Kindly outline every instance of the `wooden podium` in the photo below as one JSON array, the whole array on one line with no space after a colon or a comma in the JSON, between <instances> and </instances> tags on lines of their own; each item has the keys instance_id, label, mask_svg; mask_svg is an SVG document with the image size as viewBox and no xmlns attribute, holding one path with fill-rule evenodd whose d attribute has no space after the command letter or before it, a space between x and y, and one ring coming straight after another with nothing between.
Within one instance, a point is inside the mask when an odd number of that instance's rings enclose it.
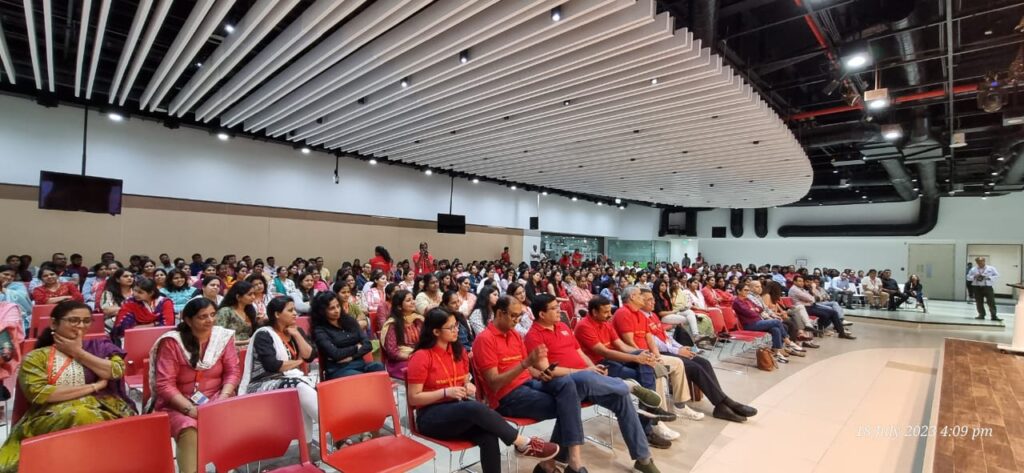
<instances>
[{"instance_id":1,"label":"wooden podium","mask_svg":"<svg viewBox=\"0 0 1024 473\"><path fill-rule=\"evenodd\" d=\"M1024 354L1024 282L1016 284L1009 284L1007 285L1018 289L1018 300L1015 309L1014 332L1011 345L999 344L998 349L1002 352L1007 353Z\"/></svg>"}]
</instances>

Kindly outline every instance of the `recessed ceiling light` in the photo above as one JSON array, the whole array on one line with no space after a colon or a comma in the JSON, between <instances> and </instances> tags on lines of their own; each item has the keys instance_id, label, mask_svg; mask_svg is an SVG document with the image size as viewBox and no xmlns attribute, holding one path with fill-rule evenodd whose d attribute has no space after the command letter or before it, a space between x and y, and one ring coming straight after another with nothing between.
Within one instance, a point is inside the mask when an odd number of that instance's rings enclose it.
<instances>
[{"instance_id":1,"label":"recessed ceiling light","mask_svg":"<svg viewBox=\"0 0 1024 473\"><path fill-rule=\"evenodd\" d=\"M999 172L997 171L995 171L990 174L993 176L998 176L999 174Z\"/></svg>"},{"instance_id":2,"label":"recessed ceiling light","mask_svg":"<svg viewBox=\"0 0 1024 473\"><path fill-rule=\"evenodd\" d=\"M578 198L574 196L574 197L571 198L571 200L575 202L576 200L577 202Z\"/></svg>"},{"instance_id":3,"label":"recessed ceiling light","mask_svg":"<svg viewBox=\"0 0 1024 473\"><path fill-rule=\"evenodd\" d=\"M517 186L515 185L511 185L510 188L512 190L517 190Z\"/></svg>"},{"instance_id":4,"label":"recessed ceiling light","mask_svg":"<svg viewBox=\"0 0 1024 473\"><path fill-rule=\"evenodd\" d=\"M561 20L562 19L561 15L561 11L560 7L556 7L551 10L550 15L552 21L557 22Z\"/></svg>"},{"instance_id":5,"label":"recessed ceiling light","mask_svg":"<svg viewBox=\"0 0 1024 473\"><path fill-rule=\"evenodd\" d=\"M481 181L477 178L473 178L475 179L472 179L472 183L477 184Z\"/></svg>"},{"instance_id":6,"label":"recessed ceiling light","mask_svg":"<svg viewBox=\"0 0 1024 473\"><path fill-rule=\"evenodd\" d=\"M372 158L368 161L370 165L374 165L378 164L378 161L375 159Z\"/></svg>"},{"instance_id":7,"label":"recessed ceiling light","mask_svg":"<svg viewBox=\"0 0 1024 473\"><path fill-rule=\"evenodd\" d=\"M867 198L866 194L865 196L861 196L862 199L867 199Z\"/></svg>"},{"instance_id":8,"label":"recessed ceiling light","mask_svg":"<svg viewBox=\"0 0 1024 473\"><path fill-rule=\"evenodd\" d=\"M599 206L603 206L603 203L601 202L597 202L598 207Z\"/></svg>"},{"instance_id":9,"label":"recessed ceiling light","mask_svg":"<svg viewBox=\"0 0 1024 473\"><path fill-rule=\"evenodd\" d=\"M195 67L200 68L204 65L200 62L196 62L195 65Z\"/></svg>"},{"instance_id":10,"label":"recessed ceiling light","mask_svg":"<svg viewBox=\"0 0 1024 473\"><path fill-rule=\"evenodd\" d=\"M432 170L428 169L427 168L424 172L425 175L430 176L433 174Z\"/></svg>"},{"instance_id":11,"label":"recessed ceiling light","mask_svg":"<svg viewBox=\"0 0 1024 473\"><path fill-rule=\"evenodd\" d=\"M658 83L658 78L652 78L650 81L651 85L657 85Z\"/></svg>"},{"instance_id":12,"label":"recessed ceiling light","mask_svg":"<svg viewBox=\"0 0 1024 473\"><path fill-rule=\"evenodd\" d=\"M862 67L868 63L868 55L863 52L859 52L861 53L854 54L844 58L844 63L847 68L853 69L857 69Z\"/></svg>"},{"instance_id":13,"label":"recessed ceiling light","mask_svg":"<svg viewBox=\"0 0 1024 473\"><path fill-rule=\"evenodd\" d=\"M402 88L406 88L409 86L409 82L408 78L407 78L400 80L400 84Z\"/></svg>"},{"instance_id":14,"label":"recessed ceiling light","mask_svg":"<svg viewBox=\"0 0 1024 473\"><path fill-rule=\"evenodd\" d=\"M235 30L234 26L230 24L225 24L224 29L226 33L230 34L234 32Z\"/></svg>"},{"instance_id":15,"label":"recessed ceiling light","mask_svg":"<svg viewBox=\"0 0 1024 473\"><path fill-rule=\"evenodd\" d=\"M840 172L837 170L833 170L832 174L833 172L833 174L837 174Z\"/></svg>"},{"instance_id":16,"label":"recessed ceiling light","mask_svg":"<svg viewBox=\"0 0 1024 473\"><path fill-rule=\"evenodd\" d=\"M470 58L469 54L469 50L463 50L459 55L459 59L460 63L464 64L468 62Z\"/></svg>"},{"instance_id":17,"label":"recessed ceiling light","mask_svg":"<svg viewBox=\"0 0 1024 473\"><path fill-rule=\"evenodd\" d=\"M546 196L550 194L546 191L544 191L543 190L542 195Z\"/></svg>"},{"instance_id":18,"label":"recessed ceiling light","mask_svg":"<svg viewBox=\"0 0 1024 473\"><path fill-rule=\"evenodd\" d=\"M216 135L218 139L222 141L226 141L230 139L230 135L228 133L224 132L220 132Z\"/></svg>"},{"instance_id":19,"label":"recessed ceiling light","mask_svg":"<svg viewBox=\"0 0 1024 473\"><path fill-rule=\"evenodd\" d=\"M311 150L307 147L302 147L300 150L302 154L310 154Z\"/></svg>"},{"instance_id":20,"label":"recessed ceiling light","mask_svg":"<svg viewBox=\"0 0 1024 473\"><path fill-rule=\"evenodd\" d=\"M116 122L120 122L124 120L124 116L119 113L115 112L112 112L108 113L108 118L112 121Z\"/></svg>"},{"instance_id":21,"label":"recessed ceiling light","mask_svg":"<svg viewBox=\"0 0 1024 473\"><path fill-rule=\"evenodd\" d=\"M616 204L621 204L621 200L620 198L616 198L615 201Z\"/></svg>"},{"instance_id":22,"label":"recessed ceiling light","mask_svg":"<svg viewBox=\"0 0 1024 473\"><path fill-rule=\"evenodd\" d=\"M563 101L563 106L567 106L571 104L571 100L567 100Z\"/></svg>"}]
</instances>

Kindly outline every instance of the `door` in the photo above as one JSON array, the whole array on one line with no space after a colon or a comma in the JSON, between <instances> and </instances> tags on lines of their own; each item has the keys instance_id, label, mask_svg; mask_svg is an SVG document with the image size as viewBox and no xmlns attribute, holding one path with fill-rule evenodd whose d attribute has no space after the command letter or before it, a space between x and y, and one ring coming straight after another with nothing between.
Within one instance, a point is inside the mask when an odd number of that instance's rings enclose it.
<instances>
[{"instance_id":1,"label":"door","mask_svg":"<svg viewBox=\"0 0 1024 473\"><path fill-rule=\"evenodd\" d=\"M997 296L1013 297L1013 289L1005 284L1014 283L1021 281L1021 262L1022 252L1021 245L1005 244L967 244L968 261L973 265L976 257L985 257L987 264L993 266L998 271L999 275L993 290Z\"/></svg>"},{"instance_id":2,"label":"door","mask_svg":"<svg viewBox=\"0 0 1024 473\"><path fill-rule=\"evenodd\" d=\"M956 271L955 270L955 245L949 244L909 244L908 249L908 280L910 274L917 274L923 286L925 295L930 299L953 300Z\"/></svg>"}]
</instances>

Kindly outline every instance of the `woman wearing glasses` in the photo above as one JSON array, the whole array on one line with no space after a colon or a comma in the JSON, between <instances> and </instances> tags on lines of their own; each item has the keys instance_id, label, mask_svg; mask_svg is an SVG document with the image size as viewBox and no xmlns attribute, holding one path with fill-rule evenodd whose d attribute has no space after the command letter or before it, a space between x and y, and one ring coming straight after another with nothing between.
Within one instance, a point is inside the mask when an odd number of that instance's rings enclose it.
<instances>
[{"instance_id":1,"label":"woman wearing glasses","mask_svg":"<svg viewBox=\"0 0 1024 473\"><path fill-rule=\"evenodd\" d=\"M125 368L125 352L106 339L83 341L84 334L91 322L91 310L86 304L76 301L64 301L57 304L51 315L51 325L40 336L35 349L25 356L18 375L19 387L29 404L28 410L12 430L0 450L0 473L12 473L17 472L21 442L28 438L78 426L126 417L135 414L134 406L128 399L121 379Z\"/></svg>"}]
</instances>

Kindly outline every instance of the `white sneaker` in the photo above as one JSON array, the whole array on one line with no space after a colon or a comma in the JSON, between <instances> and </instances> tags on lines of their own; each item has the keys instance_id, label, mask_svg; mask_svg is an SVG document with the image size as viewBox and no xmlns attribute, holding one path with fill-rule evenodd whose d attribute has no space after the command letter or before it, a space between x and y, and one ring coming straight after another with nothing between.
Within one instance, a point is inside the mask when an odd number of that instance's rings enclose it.
<instances>
[{"instance_id":1,"label":"white sneaker","mask_svg":"<svg viewBox=\"0 0 1024 473\"><path fill-rule=\"evenodd\" d=\"M799 345L795 343L790 343L787 347L788 349L799 352L803 352L806 350L803 348Z\"/></svg>"},{"instance_id":2,"label":"white sneaker","mask_svg":"<svg viewBox=\"0 0 1024 473\"><path fill-rule=\"evenodd\" d=\"M676 412L677 416L688 419L689 420L698 421L703 419L705 415L692 409L684 404L680 407L676 405Z\"/></svg>"},{"instance_id":3,"label":"white sneaker","mask_svg":"<svg viewBox=\"0 0 1024 473\"><path fill-rule=\"evenodd\" d=\"M660 422L652 427L652 432L657 435L663 438L670 440L675 440L681 436L681 434L667 427L664 422Z\"/></svg>"}]
</instances>

